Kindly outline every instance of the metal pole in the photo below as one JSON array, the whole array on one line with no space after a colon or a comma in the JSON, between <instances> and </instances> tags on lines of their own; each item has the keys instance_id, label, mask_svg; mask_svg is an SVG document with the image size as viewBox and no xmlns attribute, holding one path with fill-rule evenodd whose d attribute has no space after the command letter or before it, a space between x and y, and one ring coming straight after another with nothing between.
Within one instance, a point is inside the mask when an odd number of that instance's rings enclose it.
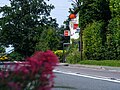
<instances>
[{"instance_id":1,"label":"metal pole","mask_svg":"<svg viewBox=\"0 0 120 90\"><path fill-rule=\"evenodd\" d=\"M80 33L80 57L82 61L82 26L80 29L80 20L81 19L79 19L79 23ZM78 0L78 5L81 5L79 4L80 2L80 0ZM80 18L80 13L79 12L79 17ZM78 6L78 7L79 7L80 6Z\"/></svg>"},{"instance_id":2,"label":"metal pole","mask_svg":"<svg viewBox=\"0 0 120 90\"><path fill-rule=\"evenodd\" d=\"M63 45L63 58L62 62L64 63L65 62L64 58L65 60L64 49L64 42Z\"/></svg>"},{"instance_id":3,"label":"metal pole","mask_svg":"<svg viewBox=\"0 0 120 90\"><path fill-rule=\"evenodd\" d=\"M82 30L81 28L80 35L80 51L81 61L82 59Z\"/></svg>"}]
</instances>

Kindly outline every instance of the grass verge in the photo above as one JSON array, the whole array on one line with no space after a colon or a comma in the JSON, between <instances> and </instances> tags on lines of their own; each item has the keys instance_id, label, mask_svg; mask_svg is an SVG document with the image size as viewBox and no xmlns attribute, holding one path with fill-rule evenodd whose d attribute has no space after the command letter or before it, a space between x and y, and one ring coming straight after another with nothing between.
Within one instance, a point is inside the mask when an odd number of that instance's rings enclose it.
<instances>
[{"instance_id":1,"label":"grass verge","mask_svg":"<svg viewBox=\"0 0 120 90\"><path fill-rule=\"evenodd\" d=\"M79 64L89 65L93 65L104 66L109 66L116 67L120 67L120 60L82 60L84 61L80 61Z\"/></svg>"}]
</instances>

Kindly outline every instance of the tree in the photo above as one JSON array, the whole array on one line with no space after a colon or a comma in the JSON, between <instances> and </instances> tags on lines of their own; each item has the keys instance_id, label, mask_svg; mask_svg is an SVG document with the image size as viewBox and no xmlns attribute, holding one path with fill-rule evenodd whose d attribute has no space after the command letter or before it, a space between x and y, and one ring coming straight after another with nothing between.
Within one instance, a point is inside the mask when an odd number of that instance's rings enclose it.
<instances>
[{"instance_id":1,"label":"tree","mask_svg":"<svg viewBox=\"0 0 120 90\"><path fill-rule=\"evenodd\" d=\"M36 45L36 50L40 50L45 51L49 49L50 50L57 50L60 44L60 38L55 29L56 28L48 27L50 28L45 28L40 37L39 36L39 41Z\"/></svg>"},{"instance_id":2,"label":"tree","mask_svg":"<svg viewBox=\"0 0 120 90\"><path fill-rule=\"evenodd\" d=\"M50 17L50 13L54 6L50 4L49 6L44 0L10 0L10 6L6 6L0 7L0 13L4 13L1 15L3 15L0 19L0 43L5 46L12 45L13 45L15 52L21 53L24 56L29 56L34 52L36 44L37 43L39 42L37 37L40 37L41 34L44 29L44 27L49 27L47 26L56 27L58 26L55 19L52 19L52 17Z\"/></svg>"},{"instance_id":3,"label":"tree","mask_svg":"<svg viewBox=\"0 0 120 90\"><path fill-rule=\"evenodd\" d=\"M103 20L104 22L108 22L108 21L111 17L111 15L109 7L109 0L76 0L76 5L74 3L73 5L73 9L70 9L71 12L73 12L78 9L80 15L79 19L80 17L80 19L79 23L81 28L85 28L87 24L94 22L92 21L96 21ZM76 6L77 5L77 8Z\"/></svg>"}]
</instances>

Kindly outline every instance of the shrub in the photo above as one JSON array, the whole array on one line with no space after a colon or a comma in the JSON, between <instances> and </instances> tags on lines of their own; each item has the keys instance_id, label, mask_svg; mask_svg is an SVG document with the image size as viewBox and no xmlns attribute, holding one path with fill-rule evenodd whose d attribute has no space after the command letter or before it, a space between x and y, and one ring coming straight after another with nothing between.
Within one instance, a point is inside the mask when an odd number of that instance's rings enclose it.
<instances>
[{"instance_id":1,"label":"shrub","mask_svg":"<svg viewBox=\"0 0 120 90\"><path fill-rule=\"evenodd\" d=\"M3 55L5 56L0 56L0 61L4 60L8 60L8 59L7 55Z\"/></svg>"},{"instance_id":2,"label":"shrub","mask_svg":"<svg viewBox=\"0 0 120 90\"><path fill-rule=\"evenodd\" d=\"M105 31L104 26L104 22L98 21L99 22L95 22L91 24L90 24L84 29L83 34L83 49L84 59L91 60L95 60L93 59L98 60L102 59L103 47L104 49L103 45L105 42L105 35L104 31L105 33L104 29Z\"/></svg>"},{"instance_id":3,"label":"shrub","mask_svg":"<svg viewBox=\"0 0 120 90\"><path fill-rule=\"evenodd\" d=\"M45 52L34 52L36 53L32 56L26 59L26 62L21 64L19 63L15 63L13 66L13 64L9 66L6 63L5 68L6 69L8 70L0 70L0 90L51 90L52 87L54 83L53 81L54 75L52 71L57 64L58 63L58 59L55 54L54 55L51 51L47 51Z\"/></svg>"},{"instance_id":4,"label":"shrub","mask_svg":"<svg viewBox=\"0 0 120 90\"><path fill-rule=\"evenodd\" d=\"M78 40L72 40L72 45L71 43L68 53L67 51L66 60L67 63L73 63L71 64L77 63L81 60L81 56L79 55L81 55L79 51L78 44Z\"/></svg>"},{"instance_id":5,"label":"shrub","mask_svg":"<svg viewBox=\"0 0 120 90\"><path fill-rule=\"evenodd\" d=\"M109 57L114 60L117 59L115 60L119 60L120 58L120 17L116 17L112 18L109 22L108 26L107 39L107 49L108 49L107 53L110 54Z\"/></svg>"},{"instance_id":6,"label":"shrub","mask_svg":"<svg viewBox=\"0 0 120 90\"><path fill-rule=\"evenodd\" d=\"M76 63L80 62L81 58L80 56L80 52L79 51L76 51L69 53L66 58L66 62L69 63L75 64Z\"/></svg>"},{"instance_id":7,"label":"shrub","mask_svg":"<svg viewBox=\"0 0 120 90\"><path fill-rule=\"evenodd\" d=\"M58 56L60 62L62 62L63 58L63 50L57 50L53 52ZM66 50L64 50L64 54L66 54Z\"/></svg>"},{"instance_id":8,"label":"shrub","mask_svg":"<svg viewBox=\"0 0 120 90\"><path fill-rule=\"evenodd\" d=\"M0 61L8 60L8 58L7 54L3 53L0 53Z\"/></svg>"}]
</instances>

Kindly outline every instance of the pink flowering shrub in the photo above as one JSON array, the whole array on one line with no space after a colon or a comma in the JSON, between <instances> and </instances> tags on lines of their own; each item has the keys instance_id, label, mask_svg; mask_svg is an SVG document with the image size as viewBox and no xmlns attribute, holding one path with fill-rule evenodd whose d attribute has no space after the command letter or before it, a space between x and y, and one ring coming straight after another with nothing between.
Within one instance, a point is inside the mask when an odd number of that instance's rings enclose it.
<instances>
[{"instance_id":1,"label":"pink flowering shrub","mask_svg":"<svg viewBox=\"0 0 120 90\"><path fill-rule=\"evenodd\" d=\"M52 51L49 50L45 52L38 51L40 52L35 52L34 55L26 59L26 62L22 63L16 63L12 65L7 65L7 64L5 65L6 69L7 70L0 70L0 90L51 90L51 87L52 89L54 83L53 80L55 76L54 75L53 70L55 66L56 66L58 62L58 58L57 57Z\"/></svg>"}]
</instances>

